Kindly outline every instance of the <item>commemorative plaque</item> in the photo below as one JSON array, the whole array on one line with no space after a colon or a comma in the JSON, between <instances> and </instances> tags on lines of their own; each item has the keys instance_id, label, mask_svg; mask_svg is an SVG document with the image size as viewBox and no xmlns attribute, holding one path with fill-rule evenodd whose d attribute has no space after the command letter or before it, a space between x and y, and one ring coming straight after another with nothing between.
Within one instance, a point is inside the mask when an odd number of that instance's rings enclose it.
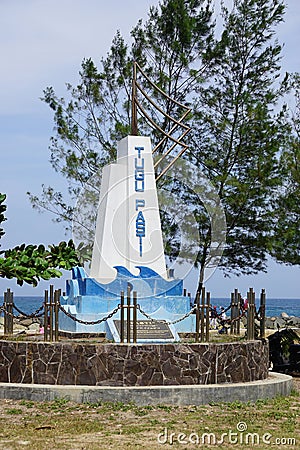
<instances>
[{"instance_id":1,"label":"commemorative plaque","mask_svg":"<svg viewBox=\"0 0 300 450\"><path fill-rule=\"evenodd\" d=\"M173 339L173 335L170 329L168 324L162 320L158 321L144 320L137 320L137 339L145 339L158 340ZM119 335L121 331L121 320L114 320ZM131 322L131 337L132 339L133 328ZM124 328L126 329L127 325L127 321L124 321Z\"/></svg>"}]
</instances>

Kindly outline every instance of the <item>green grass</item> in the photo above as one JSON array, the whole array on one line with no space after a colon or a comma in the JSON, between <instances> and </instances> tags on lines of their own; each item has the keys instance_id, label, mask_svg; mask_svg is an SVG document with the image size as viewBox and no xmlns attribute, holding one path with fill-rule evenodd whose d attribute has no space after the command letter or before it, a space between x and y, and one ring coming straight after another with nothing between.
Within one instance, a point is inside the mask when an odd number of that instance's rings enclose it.
<instances>
[{"instance_id":1,"label":"green grass","mask_svg":"<svg viewBox=\"0 0 300 450\"><path fill-rule=\"evenodd\" d=\"M14 408L8 408L10 409L6 409L6 413L11 415L22 414L23 410L22 412L22 409Z\"/></svg>"},{"instance_id":2,"label":"green grass","mask_svg":"<svg viewBox=\"0 0 300 450\"><path fill-rule=\"evenodd\" d=\"M2 400L0 404L0 449L23 449L23 441L28 443L27 448L36 450L52 448L56 450L71 450L124 449L148 449L171 448L170 444L162 445L157 442L157 436L166 429L178 436L179 432L188 435L195 432L200 436L204 433L214 433L218 436L231 430L236 432L239 422L246 423L248 433L257 433L261 436L265 433L270 433L273 438L296 438L296 446L275 447L277 448L300 448L300 421L299 392L294 390L289 397L278 397L268 400L260 400L254 403L249 402L213 403L206 405L177 406L159 405L138 406L134 403L108 402L77 404L65 398L58 398L51 402L42 402ZM221 445L214 445L213 448L231 448L238 449L237 445L225 442ZM175 441L172 448L190 449L198 446L183 445ZM258 449L274 447L274 445L263 446L259 444ZM246 446L240 448L252 448Z\"/></svg>"}]
</instances>

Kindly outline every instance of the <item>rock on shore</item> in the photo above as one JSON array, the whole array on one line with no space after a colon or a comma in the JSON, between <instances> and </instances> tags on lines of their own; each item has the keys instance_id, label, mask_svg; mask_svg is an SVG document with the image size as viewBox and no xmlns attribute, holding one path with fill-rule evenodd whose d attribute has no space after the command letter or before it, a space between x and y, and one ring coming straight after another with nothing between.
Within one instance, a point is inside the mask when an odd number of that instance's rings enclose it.
<instances>
[{"instance_id":1,"label":"rock on shore","mask_svg":"<svg viewBox=\"0 0 300 450\"><path fill-rule=\"evenodd\" d=\"M273 317L267 317L266 320L266 328L273 329L283 328L288 327L286 326L291 327L300 328L300 318L295 316L289 316L287 313L283 312L279 315L281 316Z\"/></svg>"},{"instance_id":2,"label":"rock on shore","mask_svg":"<svg viewBox=\"0 0 300 450\"><path fill-rule=\"evenodd\" d=\"M29 318L20 316L15 318L14 319L13 326L13 330L14 334L38 334L40 333L41 323L39 319L40 318ZM3 334L4 330L4 317L0 317L0 334Z\"/></svg>"}]
</instances>

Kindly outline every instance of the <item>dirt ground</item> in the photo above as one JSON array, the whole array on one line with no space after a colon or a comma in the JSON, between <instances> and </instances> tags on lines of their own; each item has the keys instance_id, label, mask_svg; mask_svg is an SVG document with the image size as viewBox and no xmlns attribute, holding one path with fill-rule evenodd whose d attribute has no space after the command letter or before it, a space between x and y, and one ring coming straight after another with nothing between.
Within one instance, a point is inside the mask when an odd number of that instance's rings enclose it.
<instances>
[{"instance_id":1,"label":"dirt ground","mask_svg":"<svg viewBox=\"0 0 300 450\"><path fill-rule=\"evenodd\" d=\"M133 404L111 403L78 405L65 399L58 399L52 402L33 402L25 400L0 400L0 449L9 450L19 449L42 450L54 449L77 450L117 449L121 447L127 449L150 449L179 448L184 449L207 448L258 449L271 448L300 448L300 378L294 378L294 389L291 396L243 404L238 402L197 406L173 407L165 405L138 407Z\"/></svg>"}]
</instances>

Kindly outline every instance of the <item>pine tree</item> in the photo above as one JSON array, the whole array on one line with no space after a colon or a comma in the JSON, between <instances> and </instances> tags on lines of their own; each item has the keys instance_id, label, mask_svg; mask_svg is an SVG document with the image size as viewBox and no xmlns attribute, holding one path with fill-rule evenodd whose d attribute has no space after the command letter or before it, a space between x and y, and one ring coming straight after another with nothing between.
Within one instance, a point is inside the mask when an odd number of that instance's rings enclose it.
<instances>
[{"instance_id":1,"label":"pine tree","mask_svg":"<svg viewBox=\"0 0 300 450\"><path fill-rule=\"evenodd\" d=\"M189 260L191 254L196 254L195 264L199 269L199 290L204 282L206 268L216 263L214 250L217 245L212 234L212 218L223 223L222 208L226 218L226 243L221 262L218 254L217 261L225 275L265 272L268 254L287 263L299 259L298 232L295 227L290 245L291 252L283 256L284 241L279 245L281 228L275 229L276 217L288 218L287 206L294 195L294 188L284 189L291 174L296 177L299 159L294 157L294 139L286 139L291 127L286 108L280 106L286 90L280 76L281 45L276 40L276 27L284 18L285 7L283 0L234 0L232 11L222 5L221 37L217 40L211 0L162 0L157 7L151 7L147 22L138 21L131 34L132 42L128 45L118 31L106 57L101 60L100 68L90 59L83 60L78 86L67 85L68 99L58 98L52 87L45 89L43 99L54 112L55 134L50 140L51 164L68 182L71 201L77 198L82 187L86 190L77 207L70 206L61 193L44 186L42 198L30 195L34 207L54 212L57 220L72 224L81 243L81 251L86 253L86 244L92 243L101 176L99 169L116 158L116 142L130 133L132 65L135 60L150 79L169 96L189 106L193 115L188 119L193 131L186 138L190 148L183 158L200 170L203 176L188 174L195 190L180 180L168 181L167 177L160 182L160 186L171 191L184 202L188 216L193 218L193 226L180 226L176 221L176 204L169 200L167 211L162 212L162 222L168 239L166 249L170 258L178 255L181 240L183 247L181 254ZM160 95L143 79L138 79L142 87L167 113L173 116L180 113L168 99ZM141 115L137 126L141 134L150 135L154 146L161 137L157 130L152 130ZM150 117L165 130L171 129L170 121L150 108L146 101ZM183 166L179 170L183 176L187 169ZM291 231L287 220L287 238ZM222 207L217 207L216 194Z\"/></svg>"}]
</instances>

